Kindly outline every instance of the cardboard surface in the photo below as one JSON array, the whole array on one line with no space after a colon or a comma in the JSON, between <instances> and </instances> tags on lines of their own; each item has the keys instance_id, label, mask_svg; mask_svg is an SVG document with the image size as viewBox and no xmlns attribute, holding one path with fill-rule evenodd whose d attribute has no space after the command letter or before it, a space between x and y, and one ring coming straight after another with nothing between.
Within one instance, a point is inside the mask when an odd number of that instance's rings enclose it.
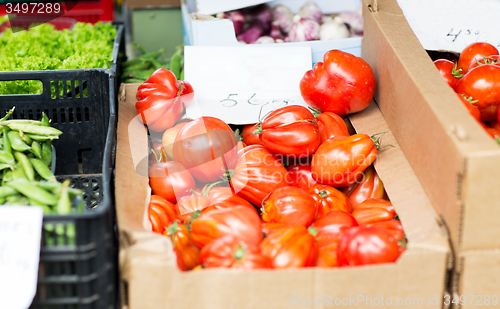
<instances>
[{"instance_id":1,"label":"cardboard surface","mask_svg":"<svg viewBox=\"0 0 500 309\"><path fill-rule=\"evenodd\" d=\"M436 305L429 305L431 297L442 299L444 293L448 260L450 253L445 234L438 224L438 218L391 132L384 137L383 144L390 143L395 146L380 153L376 166L399 215L409 240L408 249L396 263L359 267L326 269L316 268L284 270L238 272L225 269L180 272L177 268L170 240L166 237L150 232L143 222L149 193L147 179L136 172L135 158L147 155L147 140L145 127L135 117L135 94L138 84L122 85L119 107L118 140L115 189L116 193L116 206L120 243L120 273L122 282L126 287L125 308L136 309L210 308L227 309L267 308L272 309L293 308L311 301L307 308L322 308L343 302L359 308L372 308L378 302L377 308L391 308L398 302L419 302L427 308L441 308L441 301L436 301ZM370 108L352 118L353 126L367 135L389 130L376 104L372 104ZM392 305L386 304L390 297Z\"/></svg>"},{"instance_id":2,"label":"cardboard surface","mask_svg":"<svg viewBox=\"0 0 500 309\"><path fill-rule=\"evenodd\" d=\"M373 67L377 82L375 98L383 114L436 210L446 221L458 260L465 259L472 253L479 255L483 252L500 248L500 226L498 222L500 215L500 148L478 123L470 116L458 97L441 76L408 24L396 0L386 0L380 1L364 0L363 13L365 24L365 34L362 50L362 57ZM483 278L472 275L477 271L470 271L467 280L474 280L469 283L461 282L454 285L464 288L470 284L482 282ZM466 280L460 277L461 272L467 273L466 265L473 265L468 262L463 262L464 268L457 268L454 276L455 280ZM500 277L500 268L490 270Z\"/></svg>"}]
</instances>

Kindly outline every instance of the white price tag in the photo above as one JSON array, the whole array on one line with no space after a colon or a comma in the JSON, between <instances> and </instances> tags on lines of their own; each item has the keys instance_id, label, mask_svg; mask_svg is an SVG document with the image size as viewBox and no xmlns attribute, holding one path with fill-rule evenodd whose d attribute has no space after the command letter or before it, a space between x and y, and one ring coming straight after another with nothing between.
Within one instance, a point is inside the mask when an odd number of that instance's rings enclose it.
<instances>
[{"instance_id":1,"label":"white price tag","mask_svg":"<svg viewBox=\"0 0 500 309\"><path fill-rule=\"evenodd\" d=\"M29 307L32 302L36 291L38 272L43 211L41 207L25 206L0 206L0 308L17 309L25 309Z\"/></svg>"}]
</instances>

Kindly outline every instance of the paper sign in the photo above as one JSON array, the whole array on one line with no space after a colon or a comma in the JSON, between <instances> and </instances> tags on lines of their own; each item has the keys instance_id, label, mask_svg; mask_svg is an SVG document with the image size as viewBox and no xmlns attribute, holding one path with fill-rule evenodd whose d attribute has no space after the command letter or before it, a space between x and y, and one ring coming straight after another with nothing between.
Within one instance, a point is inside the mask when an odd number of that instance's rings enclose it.
<instances>
[{"instance_id":1,"label":"paper sign","mask_svg":"<svg viewBox=\"0 0 500 309\"><path fill-rule=\"evenodd\" d=\"M442 50L460 53L468 45L475 42L487 42L499 48L500 46L500 19L498 15L500 11L500 1L496 0L423 0L419 1L411 0L398 0L398 4L403 11L404 15L415 34L424 48L428 50Z\"/></svg>"},{"instance_id":2,"label":"paper sign","mask_svg":"<svg viewBox=\"0 0 500 309\"><path fill-rule=\"evenodd\" d=\"M0 206L0 308L19 309L25 309L29 307L32 302L36 292L38 272L43 211L41 207L23 206Z\"/></svg>"},{"instance_id":3,"label":"paper sign","mask_svg":"<svg viewBox=\"0 0 500 309\"><path fill-rule=\"evenodd\" d=\"M193 101L186 110L187 117L192 119L204 116L215 117L232 124L247 124L254 123L269 112L280 107L291 105L300 105L307 106L300 93L300 81L305 73L312 68L311 47L263 47L243 46L239 47L185 46L185 80L193 85L195 96Z\"/></svg>"}]
</instances>

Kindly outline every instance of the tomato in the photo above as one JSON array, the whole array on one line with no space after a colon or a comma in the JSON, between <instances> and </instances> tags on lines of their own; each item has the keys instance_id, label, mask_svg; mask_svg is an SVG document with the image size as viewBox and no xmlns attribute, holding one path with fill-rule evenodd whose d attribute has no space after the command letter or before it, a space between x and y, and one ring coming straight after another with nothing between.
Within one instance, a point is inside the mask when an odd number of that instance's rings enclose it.
<instances>
[{"instance_id":1,"label":"tomato","mask_svg":"<svg viewBox=\"0 0 500 309\"><path fill-rule=\"evenodd\" d=\"M379 177L372 165L366 169L364 173L363 178L356 183L354 185L347 195L353 207L355 209L357 205L370 198L383 198L385 193L384 186L382 181Z\"/></svg>"},{"instance_id":2,"label":"tomato","mask_svg":"<svg viewBox=\"0 0 500 309\"><path fill-rule=\"evenodd\" d=\"M314 108L324 112L332 112L344 118L347 114L358 112L368 107L374 95L376 83L372 68L361 58L339 50L331 50L324 54L323 62L319 62L314 65L313 69L306 72L300 82L300 88L301 94L305 102Z\"/></svg>"},{"instance_id":3,"label":"tomato","mask_svg":"<svg viewBox=\"0 0 500 309\"><path fill-rule=\"evenodd\" d=\"M200 263L200 251L193 241L191 234L188 229L186 225L180 224L178 222L174 222L165 230L163 234L171 238L172 242L177 258L177 262L180 269L184 271L190 270L199 265Z\"/></svg>"},{"instance_id":4,"label":"tomato","mask_svg":"<svg viewBox=\"0 0 500 309\"><path fill-rule=\"evenodd\" d=\"M311 168L310 164L302 164L298 163L288 167L288 172L287 183L292 186L300 188L307 191L310 187L315 185L318 183L314 179L311 173Z\"/></svg>"},{"instance_id":5,"label":"tomato","mask_svg":"<svg viewBox=\"0 0 500 309\"><path fill-rule=\"evenodd\" d=\"M333 210L322 217L316 220L311 224L310 228L314 228L317 232L315 237L320 240L323 236L328 235L334 239L339 238L349 229L353 227L358 226L356 219L351 215L345 212L337 210Z\"/></svg>"},{"instance_id":6,"label":"tomato","mask_svg":"<svg viewBox=\"0 0 500 309\"><path fill-rule=\"evenodd\" d=\"M400 245L400 251L404 251L406 243L405 235L404 230L400 221L398 220L388 220L386 221L379 221L371 224L365 225L368 227L376 227L383 228L390 232L396 239Z\"/></svg>"},{"instance_id":7,"label":"tomato","mask_svg":"<svg viewBox=\"0 0 500 309\"><path fill-rule=\"evenodd\" d=\"M149 164L151 165L155 163L163 161L163 162L167 161L167 157L166 153L163 148L161 142L151 142L149 160Z\"/></svg>"},{"instance_id":8,"label":"tomato","mask_svg":"<svg viewBox=\"0 0 500 309\"><path fill-rule=\"evenodd\" d=\"M455 87L455 91L459 94L463 94L477 101L474 105L478 107L481 114L481 121L487 121L495 119L497 115L498 107L500 104L500 66L493 65L489 64L490 65L482 65L472 70L462 77Z\"/></svg>"},{"instance_id":9,"label":"tomato","mask_svg":"<svg viewBox=\"0 0 500 309\"><path fill-rule=\"evenodd\" d=\"M498 119L491 121L487 122L487 126L492 127L490 128L500 129L500 123L498 122L500 119L499 117ZM499 113L500 115L500 112Z\"/></svg>"},{"instance_id":10,"label":"tomato","mask_svg":"<svg viewBox=\"0 0 500 309\"><path fill-rule=\"evenodd\" d=\"M362 226L351 228L343 235L338 244L337 251L338 266L352 266L368 264L387 263L396 261L401 253L396 239L390 232L385 229L376 227L367 227Z\"/></svg>"},{"instance_id":11,"label":"tomato","mask_svg":"<svg viewBox=\"0 0 500 309\"><path fill-rule=\"evenodd\" d=\"M245 125L242 130L242 134L241 135L245 144L248 146L253 145L263 145L262 141L260 140L259 133L259 127L255 124L248 124L250 125Z\"/></svg>"},{"instance_id":12,"label":"tomato","mask_svg":"<svg viewBox=\"0 0 500 309\"><path fill-rule=\"evenodd\" d=\"M499 55L498 50L492 45L488 43L482 42L477 42L469 45L463 49L460 55L457 65L457 70L460 70L460 73L465 74L468 72L469 68L472 64L476 63L476 60L481 60L485 57L488 57L492 55Z\"/></svg>"},{"instance_id":13,"label":"tomato","mask_svg":"<svg viewBox=\"0 0 500 309\"><path fill-rule=\"evenodd\" d=\"M477 121L481 122L481 114L477 106L476 106L472 103L477 101L474 101L470 98L467 99L462 96L463 95L458 95L464 105L467 109L468 111Z\"/></svg>"},{"instance_id":14,"label":"tomato","mask_svg":"<svg viewBox=\"0 0 500 309\"><path fill-rule=\"evenodd\" d=\"M180 218L183 222L187 224L199 216L201 212L205 209L210 206L209 200L207 196L195 194L184 196L179 199L177 205L180 214Z\"/></svg>"},{"instance_id":15,"label":"tomato","mask_svg":"<svg viewBox=\"0 0 500 309\"><path fill-rule=\"evenodd\" d=\"M314 236L309 233L307 228L300 226L289 226L280 229L269 235L263 240L260 246L262 254L270 259L274 268L293 268L314 266L316 260L318 248L316 246Z\"/></svg>"},{"instance_id":16,"label":"tomato","mask_svg":"<svg viewBox=\"0 0 500 309\"><path fill-rule=\"evenodd\" d=\"M322 143L331 138L339 136L346 136L346 137L350 135L347 128L346 124L342 118L336 114L331 112L324 112L317 115L317 124L318 124L321 141Z\"/></svg>"},{"instance_id":17,"label":"tomato","mask_svg":"<svg viewBox=\"0 0 500 309\"><path fill-rule=\"evenodd\" d=\"M493 139L498 140L500 137L500 129L492 128L487 128L486 130L487 132Z\"/></svg>"},{"instance_id":18,"label":"tomato","mask_svg":"<svg viewBox=\"0 0 500 309\"><path fill-rule=\"evenodd\" d=\"M374 143L368 135L362 134L355 134L349 137L336 137L328 140L320 146L313 157L311 164L312 174L318 183L339 187L343 187L348 186L356 182L362 176L365 169L373 163L377 155L377 150Z\"/></svg>"},{"instance_id":19,"label":"tomato","mask_svg":"<svg viewBox=\"0 0 500 309\"><path fill-rule=\"evenodd\" d=\"M370 224L375 222L382 221L391 220L395 218L396 213L394 207L390 201L382 199L367 199L356 207L352 213L352 215L357 221L360 226Z\"/></svg>"},{"instance_id":20,"label":"tomato","mask_svg":"<svg viewBox=\"0 0 500 309\"><path fill-rule=\"evenodd\" d=\"M168 161L166 162L160 162L151 166L149 170L149 183L152 190L152 194L159 195L172 203L176 203L178 198L190 194L190 190L195 188L195 182L189 171L185 169L183 165L177 162Z\"/></svg>"},{"instance_id":21,"label":"tomato","mask_svg":"<svg viewBox=\"0 0 500 309\"><path fill-rule=\"evenodd\" d=\"M173 126L182 114L184 108L188 106L194 97L194 91L191 85L185 81L178 81L173 73L168 70L160 68L153 73L144 83L139 86L136 95L138 102L135 104L137 115L140 115L139 120L148 126L151 131L163 131Z\"/></svg>"},{"instance_id":22,"label":"tomato","mask_svg":"<svg viewBox=\"0 0 500 309\"><path fill-rule=\"evenodd\" d=\"M264 220L262 224L261 224L264 237L266 237L280 229L287 226L287 225L280 223L265 223Z\"/></svg>"},{"instance_id":23,"label":"tomato","mask_svg":"<svg viewBox=\"0 0 500 309\"><path fill-rule=\"evenodd\" d=\"M282 223L288 225L302 226L306 227L310 225L316 216L317 208L316 202L306 191L296 187L288 186L278 188L272 192L270 196L264 200L262 208L262 217L263 221L273 223Z\"/></svg>"},{"instance_id":24,"label":"tomato","mask_svg":"<svg viewBox=\"0 0 500 309\"><path fill-rule=\"evenodd\" d=\"M161 143L163 147L165 153L169 160L174 160L173 153L173 147L175 139L178 133L182 127L186 125L186 123L179 123L173 127L168 129L163 133L162 137L162 141Z\"/></svg>"},{"instance_id":25,"label":"tomato","mask_svg":"<svg viewBox=\"0 0 500 309\"><path fill-rule=\"evenodd\" d=\"M265 197L279 187L286 186L287 172L286 168L280 163L276 155L270 152L260 145L251 145L238 151L238 158L230 182L235 193L239 196L255 205L260 207Z\"/></svg>"},{"instance_id":26,"label":"tomato","mask_svg":"<svg viewBox=\"0 0 500 309\"><path fill-rule=\"evenodd\" d=\"M244 270L259 269L266 269L273 268L271 262L268 258L261 255L259 247L255 245L249 245L242 241L231 235L227 235L213 240L203 247L200 254L200 260L204 268L209 268L220 267Z\"/></svg>"},{"instance_id":27,"label":"tomato","mask_svg":"<svg viewBox=\"0 0 500 309\"><path fill-rule=\"evenodd\" d=\"M445 59L439 59L434 61L434 63L436 67L437 68L444 79L449 85L450 87L454 88L459 79L459 78L456 77L461 77L459 74L456 70L456 64L453 62L449 60Z\"/></svg>"},{"instance_id":28,"label":"tomato","mask_svg":"<svg viewBox=\"0 0 500 309\"><path fill-rule=\"evenodd\" d=\"M317 184L309 189L308 192L315 201L316 201L318 209L316 216L316 219L320 218L330 212L334 210L339 210L348 213L352 213L352 207L351 203L346 195L333 187L325 185Z\"/></svg>"},{"instance_id":29,"label":"tomato","mask_svg":"<svg viewBox=\"0 0 500 309\"><path fill-rule=\"evenodd\" d=\"M163 233L164 229L172 222L178 218L178 213L176 207L171 203L162 197L157 195L151 195L150 202L148 208L148 212L150 220L152 224L153 231L159 233Z\"/></svg>"},{"instance_id":30,"label":"tomato","mask_svg":"<svg viewBox=\"0 0 500 309\"><path fill-rule=\"evenodd\" d=\"M469 66L469 71L481 65L488 64L494 64L498 66L500 66L500 56L498 55L493 55L491 56L482 58L482 59L475 61L477 62L472 63L470 67Z\"/></svg>"},{"instance_id":31,"label":"tomato","mask_svg":"<svg viewBox=\"0 0 500 309\"><path fill-rule=\"evenodd\" d=\"M209 211L203 213L191 223L191 228L193 240L198 246L202 247L212 240L226 235L230 234L243 241L248 244L259 245L262 239L261 223L258 214L247 207L240 206Z\"/></svg>"},{"instance_id":32,"label":"tomato","mask_svg":"<svg viewBox=\"0 0 500 309\"><path fill-rule=\"evenodd\" d=\"M279 154L296 157L307 157L313 154L320 145L320 140L319 129L313 114L305 107L297 105L290 105L276 110L270 113L264 120L261 125L261 131L260 138L264 146L271 151Z\"/></svg>"},{"instance_id":33,"label":"tomato","mask_svg":"<svg viewBox=\"0 0 500 309\"><path fill-rule=\"evenodd\" d=\"M186 124L181 128L176 137L173 148L173 153L175 161L183 164L192 174L195 179L204 182L210 182L218 179L223 176L226 170L233 168L236 160L237 148L236 138L231 128L224 122L216 118L210 117L202 117Z\"/></svg>"}]
</instances>

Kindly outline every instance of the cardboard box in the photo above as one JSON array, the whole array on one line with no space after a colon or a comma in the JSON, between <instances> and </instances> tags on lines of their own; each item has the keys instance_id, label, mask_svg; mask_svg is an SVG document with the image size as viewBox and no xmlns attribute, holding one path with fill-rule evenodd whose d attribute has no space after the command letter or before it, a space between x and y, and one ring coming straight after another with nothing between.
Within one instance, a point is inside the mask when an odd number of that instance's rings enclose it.
<instances>
[{"instance_id":1,"label":"cardboard box","mask_svg":"<svg viewBox=\"0 0 500 309\"><path fill-rule=\"evenodd\" d=\"M230 20L224 19L218 19L210 16L197 13L196 8L196 0L183 0L182 5L184 40L184 45L203 46L237 46L242 44L237 41L233 24ZM312 50L313 63L323 61L323 55L328 51L332 49L339 49L357 56L361 56L361 45L362 37L352 37L350 38L324 41L295 42L274 44L278 46L288 47L287 46L295 47L310 46ZM320 7L325 14L337 13L345 11L354 11L358 9L361 4L361 0L346 0L342 1L320 0L315 1ZM272 7L281 4L285 5L290 8L296 14L307 1L305 0L275 0L267 3ZM252 44L262 46L268 46L271 44ZM228 7L226 11L234 9Z\"/></svg>"},{"instance_id":2,"label":"cardboard box","mask_svg":"<svg viewBox=\"0 0 500 309\"><path fill-rule=\"evenodd\" d=\"M318 298L309 308L320 308L349 303L361 308L391 308L398 302L428 308L441 308L447 279L446 274L451 258L446 234L437 216L392 133L388 132L382 142L395 146L380 152L375 166L398 213L409 241L408 248L396 263L330 269L314 268L239 272L226 269L216 269L187 272L180 272L177 267L170 240L166 237L151 232L146 213L149 193L148 178L138 173L138 162L146 163L147 149L147 133L145 128L136 118L135 95L138 84L122 85L120 96L115 188L116 194L116 209L120 246L120 256L119 260L124 308L137 309L203 309L207 308L228 309L270 309L293 308ZM376 104L365 111L352 117L352 125L358 130L369 135L389 130Z\"/></svg>"},{"instance_id":3,"label":"cardboard box","mask_svg":"<svg viewBox=\"0 0 500 309\"><path fill-rule=\"evenodd\" d=\"M386 120L438 213L443 216L449 229L457 261L454 274L454 292L460 295L497 295L500 275L500 209L500 147L469 114L454 92L443 79L408 24L396 0L364 0L363 9L365 28L362 56L373 68L377 81L375 98ZM464 308L471 307L468 300Z\"/></svg>"},{"instance_id":4,"label":"cardboard box","mask_svg":"<svg viewBox=\"0 0 500 309\"><path fill-rule=\"evenodd\" d=\"M175 8L175 7L179 8L181 5L181 1L179 0L126 0L125 2L127 8L130 9L156 8Z\"/></svg>"}]
</instances>

